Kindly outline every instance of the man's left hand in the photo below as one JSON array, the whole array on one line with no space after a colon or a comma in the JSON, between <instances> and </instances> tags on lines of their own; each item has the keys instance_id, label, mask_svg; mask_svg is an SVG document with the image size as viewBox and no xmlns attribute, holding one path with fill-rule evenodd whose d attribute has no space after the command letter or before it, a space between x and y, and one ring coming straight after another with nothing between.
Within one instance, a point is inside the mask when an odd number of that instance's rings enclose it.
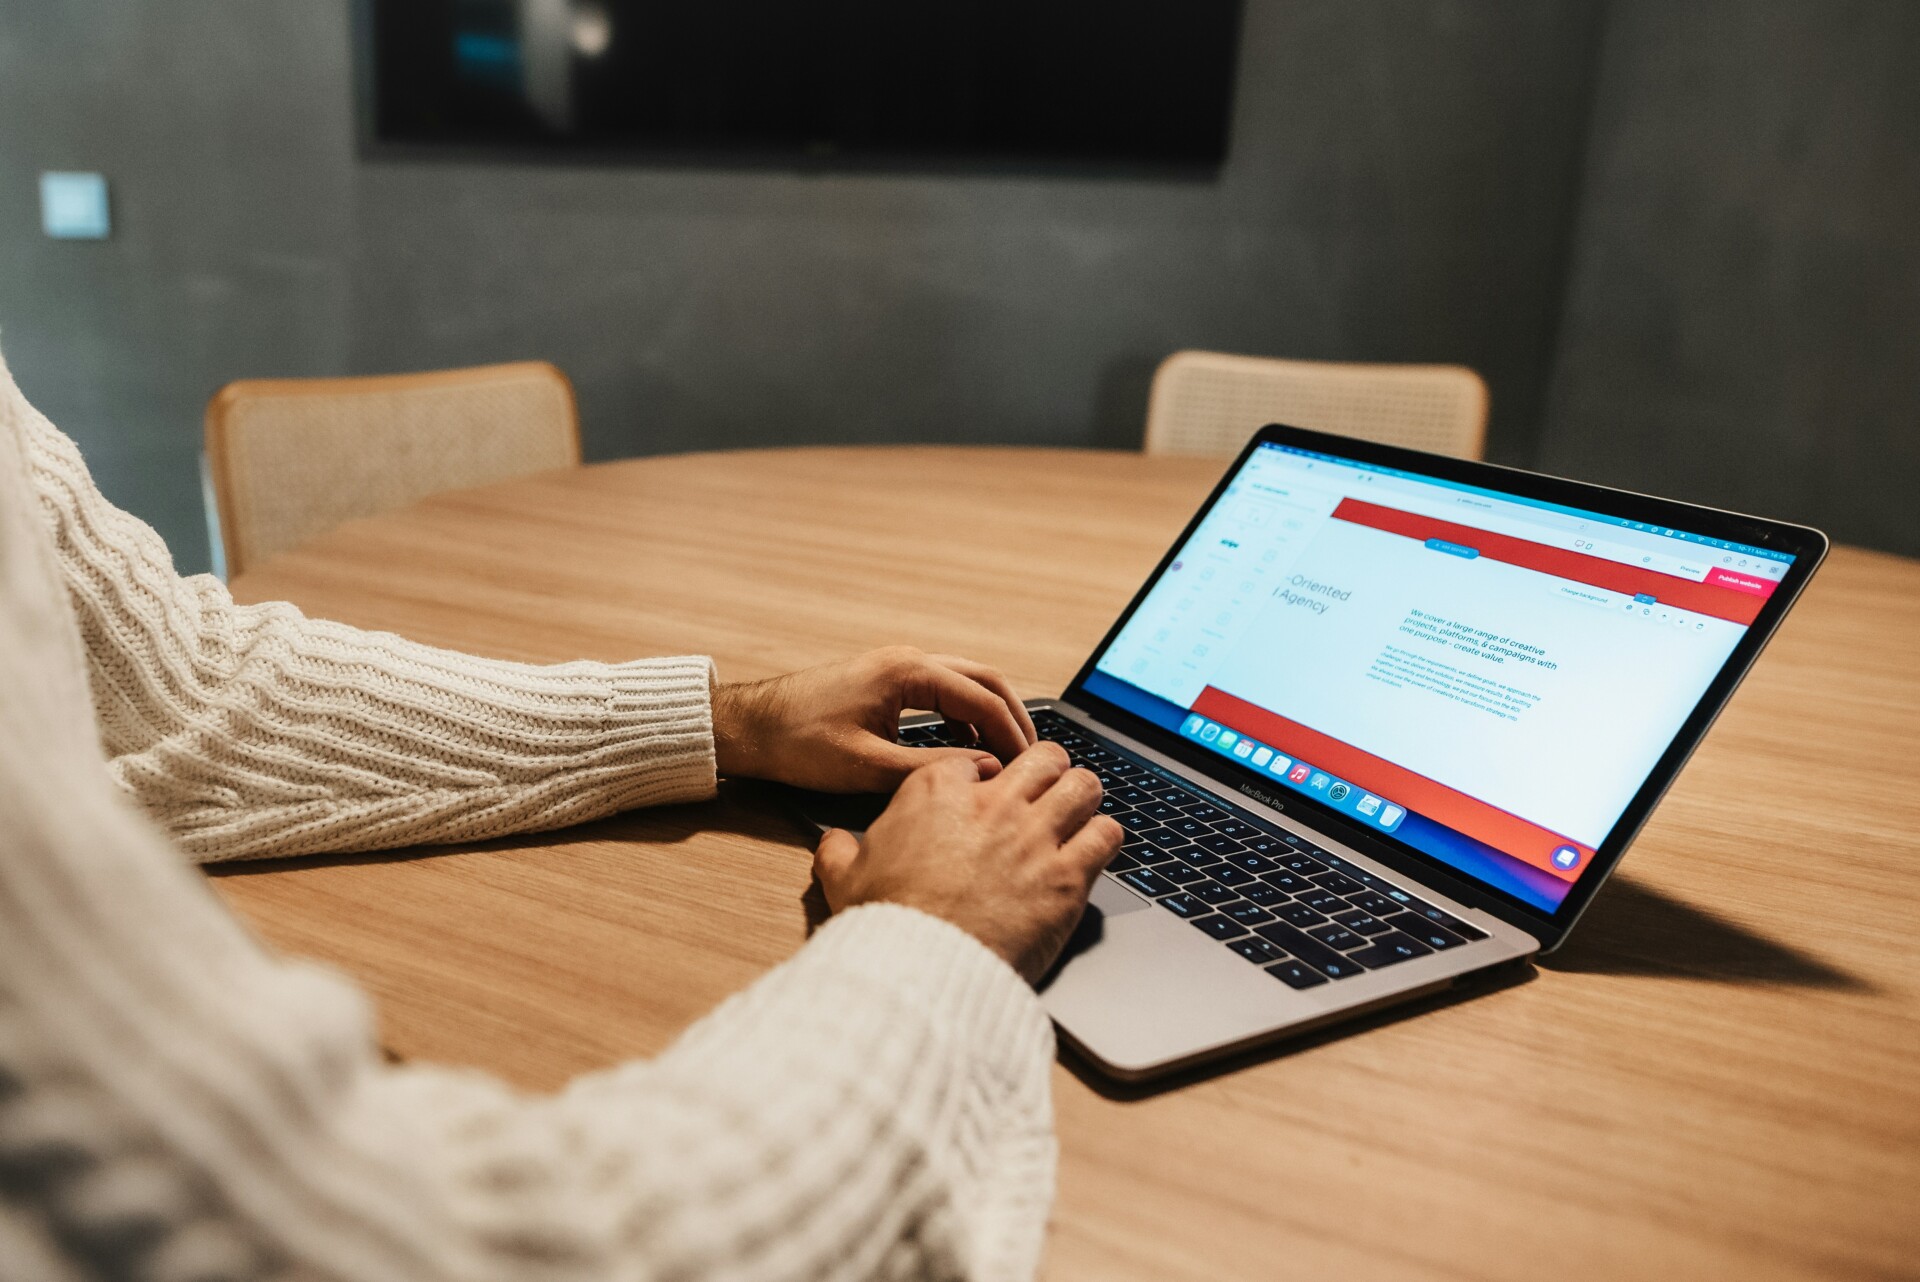
<instances>
[{"instance_id":1,"label":"man's left hand","mask_svg":"<svg viewBox=\"0 0 1920 1282\"><path fill-rule=\"evenodd\" d=\"M1002 764L1038 740L1032 720L1005 678L992 668L955 656L927 655L908 647L892 647L760 682L719 686L714 695L713 712L717 767L722 776L763 778L825 792L889 792L916 768L945 756L973 760L983 779L997 774ZM935 711L977 745L970 748L910 748L896 742L899 716L907 710Z\"/></svg>"}]
</instances>

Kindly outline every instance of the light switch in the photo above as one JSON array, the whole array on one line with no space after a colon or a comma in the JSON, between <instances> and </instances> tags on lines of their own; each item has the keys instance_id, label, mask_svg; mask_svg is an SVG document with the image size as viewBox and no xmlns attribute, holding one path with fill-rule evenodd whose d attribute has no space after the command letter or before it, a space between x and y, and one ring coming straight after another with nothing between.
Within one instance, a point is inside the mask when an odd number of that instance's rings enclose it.
<instances>
[{"instance_id":1,"label":"light switch","mask_svg":"<svg viewBox=\"0 0 1920 1282\"><path fill-rule=\"evenodd\" d=\"M102 173L47 171L40 175L41 202L44 233L49 237L67 239L105 239L110 234L110 222L107 181Z\"/></svg>"}]
</instances>

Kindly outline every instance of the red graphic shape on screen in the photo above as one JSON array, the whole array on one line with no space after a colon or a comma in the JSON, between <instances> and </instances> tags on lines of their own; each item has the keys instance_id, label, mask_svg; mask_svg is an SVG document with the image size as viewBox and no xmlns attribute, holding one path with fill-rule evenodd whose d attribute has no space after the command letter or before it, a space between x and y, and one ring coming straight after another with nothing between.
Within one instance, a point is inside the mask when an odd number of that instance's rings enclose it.
<instances>
[{"instance_id":1,"label":"red graphic shape on screen","mask_svg":"<svg viewBox=\"0 0 1920 1282\"><path fill-rule=\"evenodd\" d=\"M1210 686L1201 693L1191 710L1214 720L1231 724L1291 754L1313 754L1321 768L1371 793L1392 799L1398 804L1567 881L1573 881L1592 853L1592 849L1493 805ZM1298 765L1288 778L1300 782L1311 769ZM1579 853L1571 863L1554 853L1565 848Z\"/></svg>"},{"instance_id":2,"label":"red graphic shape on screen","mask_svg":"<svg viewBox=\"0 0 1920 1282\"><path fill-rule=\"evenodd\" d=\"M1752 624L1776 584L1754 579L1764 592L1715 580L1714 571L1702 582L1392 508L1347 497L1333 510L1334 519L1421 541L1436 540L1475 550L1480 557L1628 595L1645 594L1663 604L1742 624Z\"/></svg>"}]
</instances>

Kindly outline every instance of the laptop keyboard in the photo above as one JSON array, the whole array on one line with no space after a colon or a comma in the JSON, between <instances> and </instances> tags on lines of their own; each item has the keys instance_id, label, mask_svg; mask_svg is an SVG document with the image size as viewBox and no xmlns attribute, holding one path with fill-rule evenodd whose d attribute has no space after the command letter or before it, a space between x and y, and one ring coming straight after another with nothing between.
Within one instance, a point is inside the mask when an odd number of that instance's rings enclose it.
<instances>
[{"instance_id":1,"label":"laptop keyboard","mask_svg":"<svg viewBox=\"0 0 1920 1282\"><path fill-rule=\"evenodd\" d=\"M1099 808L1129 830L1122 847L1104 874L1157 903L1281 982L1301 990L1486 938L1486 933L1381 877L1225 800L1182 785L1168 774L1050 710L1032 713L1041 737L1061 744L1075 764L1096 772L1106 792ZM911 747L948 745L939 723L903 728L900 739Z\"/></svg>"}]
</instances>

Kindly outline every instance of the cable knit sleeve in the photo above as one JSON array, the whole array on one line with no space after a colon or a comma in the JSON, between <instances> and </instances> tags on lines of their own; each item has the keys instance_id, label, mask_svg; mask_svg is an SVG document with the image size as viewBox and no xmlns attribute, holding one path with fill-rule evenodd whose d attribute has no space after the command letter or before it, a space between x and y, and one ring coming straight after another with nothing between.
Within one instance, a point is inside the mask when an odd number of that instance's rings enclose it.
<instances>
[{"instance_id":1,"label":"cable knit sleeve","mask_svg":"<svg viewBox=\"0 0 1920 1282\"><path fill-rule=\"evenodd\" d=\"M554 1097L525 1097L478 1073L381 1063L365 997L336 974L268 955L114 787L99 759L67 600L91 581L58 567L15 434L0 420L0 1178L0 1278L21 1282L318 1279L426 1282L639 1282L643 1280L962 1279L1015 1282L1034 1273L1052 1193L1051 1029L1034 993L984 947L951 925L900 906L870 906L834 918L788 962L702 1020L659 1058L584 1078ZM242 728L253 704L326 698L273 680L266 695L209 704L205 719ZM141 610L191 610L139 556L126 551ZM452 696L433 713L457 746L496 737L463 721ZM172 683L214 660L167 658L140 679ZM382 706L377 699L337 714L358 728ZM270 660L297 670L300 640ZM405 728L396 742L438 741Z\"/></svg>"},{"instance_id":2,"label":"cable knit sleeve","mask_svg":"<svg viewBox=\"0 0 1920 1282\"><path fill-rule=\"evenodd\" d=\"M1048 1077L1053 1033L1030 988L975 940L950 925L903 907L873 904L834 918L796 958L707 1017L659 1059L579 1080L557 1097L524 1104L489 1080L432 1069L391 1073L371 1111L378 1132L430 1155L449 1205L472 1232L594 1266L618 1277L641 1258L658 1277L1016 1279L1032 1276L1040 1257L1055 1165Z\"/></svg>"},{"instance_id":3,"label":"cable knit sleeve","mask_svg":"<svg viewBox=\"0 0 1920 1282\"><path fill-rule=\"evenodd\" d=\"M306 617L286 603L238 606L218 579L177 575L165 545L150 527L109 504L96 488L75 446L9 388L35 491L81 633L100 735L115 780L198 861L365 850L470 839L569 825L626 808L703 797L714 790L710 660L698 657L540 666L476 658Z\"/></svg>"}]
</instances>

